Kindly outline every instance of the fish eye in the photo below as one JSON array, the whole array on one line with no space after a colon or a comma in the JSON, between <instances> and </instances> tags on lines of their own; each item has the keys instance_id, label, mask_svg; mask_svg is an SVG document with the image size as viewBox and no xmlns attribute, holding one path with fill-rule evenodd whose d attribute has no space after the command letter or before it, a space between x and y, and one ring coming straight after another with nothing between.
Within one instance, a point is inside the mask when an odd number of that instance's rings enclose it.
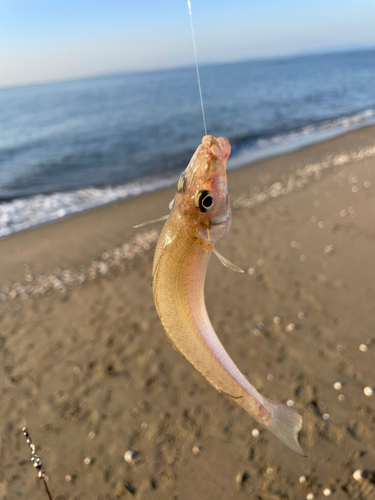
<instances>
[{"instance_id":1,"label":"fish eye","mask_svg":"<svg viewBox=\"0 0 375 500\"><path fill-rule=\"evenodd\" d=\"M177 184L177 192L182 193L185 191L185 187L186 175L184 171L181 175Z\"/></svg>"},{"instance_id":2,"label":"fish eye","mask_svg":"<svg viewBox=\"0 0 375 500\"><path fill-rule=\"evenodd\" d=\"M195 205L202 213L206 212L210 210L213 204L213 198L208 191L204 190L198 192L195 198Z\"/></svg>"}]
</instances>

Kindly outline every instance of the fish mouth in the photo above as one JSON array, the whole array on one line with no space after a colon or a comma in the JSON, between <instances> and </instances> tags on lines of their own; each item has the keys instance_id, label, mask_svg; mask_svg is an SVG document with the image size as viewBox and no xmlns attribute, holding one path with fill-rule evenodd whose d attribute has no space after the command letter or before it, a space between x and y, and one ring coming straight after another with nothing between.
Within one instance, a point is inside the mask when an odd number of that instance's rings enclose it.
<instances>
[{"instance_id":1,"label":"fish mouth","mask_svg":"<svg viewBox=\"0 0 375 500\"><path fill-rule=\"evenodd\" d=\"M203 150L208 153L209 153L215 158L222 161L222 162L226 162L231 152L231 147L229 142L227 138L222 137L216 138L210 135L203 136L202 142Z\"/></svg>"},{"instance_id":2,"label":"fish mouth","mask_svg":"<svg viewBox=\"0 0 375 500\"><path fill-rule=\"evenodd\" d=\"M185 171L185 175L189 178L189 183L186 189L190 189L191 183L193 182L198 185L204 182L211 182L215 179L216 185L223 184L223 190L226 183L226 164L228 156L230 155L231 149L228 139L222 137L216 138L210 135L203 136L202 142L198 147Z\"/></svg>"}]
</instances>

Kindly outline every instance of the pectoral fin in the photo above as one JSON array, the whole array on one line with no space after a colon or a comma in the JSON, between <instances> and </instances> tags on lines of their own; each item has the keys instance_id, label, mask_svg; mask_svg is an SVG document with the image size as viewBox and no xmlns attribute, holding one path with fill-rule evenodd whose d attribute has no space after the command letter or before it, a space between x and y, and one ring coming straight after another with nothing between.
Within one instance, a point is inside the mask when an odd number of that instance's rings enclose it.
<instances>
[{"instance_id":1,"label":"pectoral fin","mask_svg":"<svg viewBox=\"0 0 375 500\"><path fill-rule=\"evenodd\" d=\"M236 272L244 273L244 271L240 268L234 264L232 263L218 252L218 250L213 247L212 248L213 252L224 266Z\"/></svg>"},{"instance_id":2,"label":"pectoral fin","mask_svg":"<svg viewBox=\"0 0 375 500\"><path fill-rule=\"evenodd\" d=\"M143 222L139 224L134 226L134 228L138 228L151 224L163 221L168 219L169 218L169 214L164 216L163 216L159 218Z\"/></svg>"}]
</instances>

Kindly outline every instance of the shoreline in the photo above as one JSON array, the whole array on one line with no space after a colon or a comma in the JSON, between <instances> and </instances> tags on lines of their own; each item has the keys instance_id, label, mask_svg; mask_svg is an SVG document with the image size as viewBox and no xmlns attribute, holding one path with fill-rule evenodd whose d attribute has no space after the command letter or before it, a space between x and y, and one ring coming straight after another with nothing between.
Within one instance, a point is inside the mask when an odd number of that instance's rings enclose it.
<instances>
[{"instance_id":1,"label":"shoreline","mask_svg":"<svg viewBox=\"0 0 375 500\"><path fill-rule=\"evenodd\" d=\"M0 240L16 233L66 218L76 214L83 213L115 203L131 199L137 196L168 188L174 184L174 177L178 178L178 173L158 180L153 176L135 179L129 181L125 183L83 187L71 190L45 192L27 196L4 199L0 205L0 218L7 220L11 217L11 232L5 227L0 229ZM349 117L342 117L327 123L341 122L340 126L325 129L321 128L326 122L321 123L315 131L306 135L303 134L303 129L290 133L276 135L264 140L268 147L260 147L255 145L249 149L245 148L229 159L228 171L249 167L259 162L302 150L307 147L323 143L355 131L375 126L375 123L358 124L354 118L367 113L365 111ZM25 221L23 213L32 213L36 219L34 224L27 226L31 221ZM344 124L345 120L353 121L352 125ZM290 138L285 143L284 138ZM371 120L369 115L366 120ZM311 125L314 129L317 125Z\"/></svg>"}]
</instances>

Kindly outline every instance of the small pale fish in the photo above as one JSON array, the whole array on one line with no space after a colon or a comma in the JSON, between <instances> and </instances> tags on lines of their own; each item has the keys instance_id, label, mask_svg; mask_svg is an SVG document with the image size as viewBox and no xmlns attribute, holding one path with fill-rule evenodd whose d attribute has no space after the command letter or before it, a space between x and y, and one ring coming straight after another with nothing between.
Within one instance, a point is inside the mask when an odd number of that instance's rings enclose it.
<instances>
[{"instance_id":1,"label":"small pale fish","mask_svg":"<svg viewBox=\"0 0 375 500\"><path fill-rule=\"evenodd\" d=\"M207 265L213 252L224 265L236 271L244 272L218 253L214 244L228 232L231 222L231 211L228 199L226 165L231 149L228 139L205 136L179 180L171 211L159 238L153 264L153 291L156 307L166 334L175 348L201 373L214 388L230 397L241 406L260 424L269 430L291 449L302 455L304 454L298 442L298 437L302 422L301 416L292 408L272 401L262 396L239 370L220 342L212 326L206 310L204 298L204 287Z\"/></svg>"}]
</instances>

